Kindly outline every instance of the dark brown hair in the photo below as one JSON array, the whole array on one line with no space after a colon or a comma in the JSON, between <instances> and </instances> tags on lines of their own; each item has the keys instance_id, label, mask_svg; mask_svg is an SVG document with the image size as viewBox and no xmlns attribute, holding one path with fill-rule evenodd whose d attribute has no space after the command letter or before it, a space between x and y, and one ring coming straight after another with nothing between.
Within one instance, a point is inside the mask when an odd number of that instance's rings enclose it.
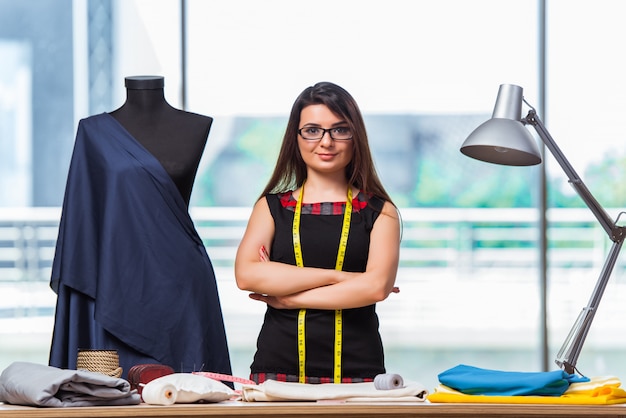
<instances>
[{"instance_id":1,"label":"dark brown hair","mask_svg":"<svg viewBox=\"0 0 626 418\"><path fill-rule=\"evenodd\" d=\"M354 98L344 88L329 82L320 82L307 88L301 93L293 104L274 171L263 192L261 197L269 193L279 193L294 190L302 185L306 179L307 169L299 151L297 138L300 121L301 111L307 106L320 104L324 105L337 116L345 120L353 133L353 158L346 168L346 177L349 183L368 194L372 194L387 201L391 201L376 172L371 153L365 126L361 112Z\"/></svg>"}]
</instances>

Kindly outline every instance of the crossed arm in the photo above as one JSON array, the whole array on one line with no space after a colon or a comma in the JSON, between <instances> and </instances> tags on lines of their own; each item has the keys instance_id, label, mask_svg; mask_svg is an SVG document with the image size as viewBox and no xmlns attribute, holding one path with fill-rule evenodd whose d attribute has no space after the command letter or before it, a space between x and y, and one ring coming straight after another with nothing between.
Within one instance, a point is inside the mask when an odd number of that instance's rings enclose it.
<instances>
[{"instance_id":1,"label":"crossed arm","mask_svg":"<svg viewBox=\"0 0 626 418\"><path fill-rule=\"evenodd\" d=\"M301 267L270 261L268 255L274 233L274 224L266 199L260 199L254 206L246 231L239 246L235 262L235 275L238 287L251 292L250 298L262 301L276 308L284 308L345 309L366 306L386 299L388 295L400 291L394 286L399 260L400 232L399 217L395 207L387 201L374 224L370 237L368 260L365 272L361 273L347 272L329 269Z\"/></svg>"}]
</instances>

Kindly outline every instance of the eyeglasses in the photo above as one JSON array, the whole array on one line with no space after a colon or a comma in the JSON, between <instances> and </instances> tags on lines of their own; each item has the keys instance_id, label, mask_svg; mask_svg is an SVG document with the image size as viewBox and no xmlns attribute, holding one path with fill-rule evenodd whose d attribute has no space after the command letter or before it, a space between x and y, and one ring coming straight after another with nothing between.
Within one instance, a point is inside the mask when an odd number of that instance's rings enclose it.
<instances>
[{"instance_id":1,"label":"eyeglasses","mask_svg":"<svg viewBox=\"0 0 626 418\"><path fill-rule=\"evenodd\" d=\"M341 141L352 140L352 133L349 127L338 127L327 129L322 128L318 127L305 127L298 130L301 137L305 140L321 140L327 131L333 140Z\"/></svg>"}]
</instances>

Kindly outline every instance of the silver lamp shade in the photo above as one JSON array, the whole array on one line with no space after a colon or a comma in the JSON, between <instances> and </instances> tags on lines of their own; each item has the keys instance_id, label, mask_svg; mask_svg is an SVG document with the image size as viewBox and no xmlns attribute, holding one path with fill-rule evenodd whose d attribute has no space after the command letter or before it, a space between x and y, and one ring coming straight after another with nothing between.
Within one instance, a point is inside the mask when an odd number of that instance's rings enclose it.
<instances>
[{"instance_id":1,"label":"silver lamp shade","mask_svg":"<svg viewBox=\"0 0 626 418\"><path fill-rule=\"evenodd\" d=\"M464 142L460 150L464 155L483 161L502 165L521 166L528 166L542 163L541 154L534 138L521 122L522 94L522 88L515 85L504 85L500 86L492 118L482 124L472 132Z\"/></svg>"}]
</instances>

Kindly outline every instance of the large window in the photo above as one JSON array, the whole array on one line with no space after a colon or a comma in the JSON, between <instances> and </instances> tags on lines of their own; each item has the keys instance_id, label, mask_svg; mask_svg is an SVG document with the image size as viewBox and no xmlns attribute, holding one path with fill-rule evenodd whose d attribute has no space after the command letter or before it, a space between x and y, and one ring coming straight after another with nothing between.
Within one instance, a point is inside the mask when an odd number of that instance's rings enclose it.
<instances>
[{"instance_id":1,"label":"large window","mask_svg":"<svg viewBox=\"0 0 626 418\"><path fill-rule=\"evenodd\" d=\"M467 159L458 150L465 137L491 114L499 83L519 84L590 189L615 217L626 201L625 144L626 123L618 114L625 106L624 65L618 52L626 31L618 20L626 9L618 0L547 2L546 60L540 56L541 2L509 0L375 1L371 0L319 1L314 4L284 0L186 0L66 0L65 12L59 12L55 1L19 2L0 0L0 53L9 61L0 70L0 186L0 319L2 323L0 341L0 369L20 358L46 363L55 296L46 284L64 183L78 118L118 108L125 100L124 76L154 74L165 76L166 97L173 106L215 118L193 192L191 212L202 233L216 270L235 374L247 376L264 307L236 288L232 268L233 255L248 212L270 175L291 103L304 87L323 80L337 82L353 94L364 113L378 171L404 216L404 235L398 285L402 291L378 305L388 367L434 388L438 372L460 363L495 369L536 371L542 369L539 244L540 168L499 167ZM549 198L548 307L549 367L569 329L591 293L609 243L554 162L546 154ZM620 296L625 290L624 263L620 259L578 364L587 375L626 374L626 362L619 359L626 346L619 324L626 315ZM44 6L61 14L58 19L36 20ZM52 72L45 57L68 57ZM41 254L41 259L25 264L20 252ZM30 24L8 24L12 16L21 16ZM12 194L4 187L8 183L25 185ZM230 231L226 236L213 236L214 231ZM541 81L542 68L547 69L544 86ZM38 295L36 304L25 295Z\"/></svg>"},{"instance_id":2,"label":"large window","mask_svg":"<svg viewBox=\"0 0 626 418\"><path fill-rule=\"evenodd\" d=\"M604 0L592 4L584 2L548 1L547 86L547 102L546 123L555 139L594 195L614 219L626 208L626 143L622 140L626 130L626 120L622 116L626 107L626 83L620 75L626 70L626 65L615 52L616 40L626 36L626 29L618 19L626 10L626 6L618 1ZM587 209L570 209L584 206L568 184L565 176L553 159L547 158L550 181L550 204L552 212L549 216L551 222L566 222L573 228L552 236L552 247L548 254L552 264L549 273L549 319L552 352L556 352L573 320L588 302L611 243L605 233ZM624 356L626 341L621 323L626 316L623 300L626 276L624 267L626 257L622 254L606 290L579 360L579 370L589 375L609 374L626 375L626 363ZM577 261L565 266L557 260L561 253L558 242L563 239L570 240L570 245L578 255ZM586 222L593 227L585 237L572 232ZM594 25L593 30L580 31L581 25ZM593 23L603 15L603 23L597 26Z\"/></svg>"}]
</instances>

